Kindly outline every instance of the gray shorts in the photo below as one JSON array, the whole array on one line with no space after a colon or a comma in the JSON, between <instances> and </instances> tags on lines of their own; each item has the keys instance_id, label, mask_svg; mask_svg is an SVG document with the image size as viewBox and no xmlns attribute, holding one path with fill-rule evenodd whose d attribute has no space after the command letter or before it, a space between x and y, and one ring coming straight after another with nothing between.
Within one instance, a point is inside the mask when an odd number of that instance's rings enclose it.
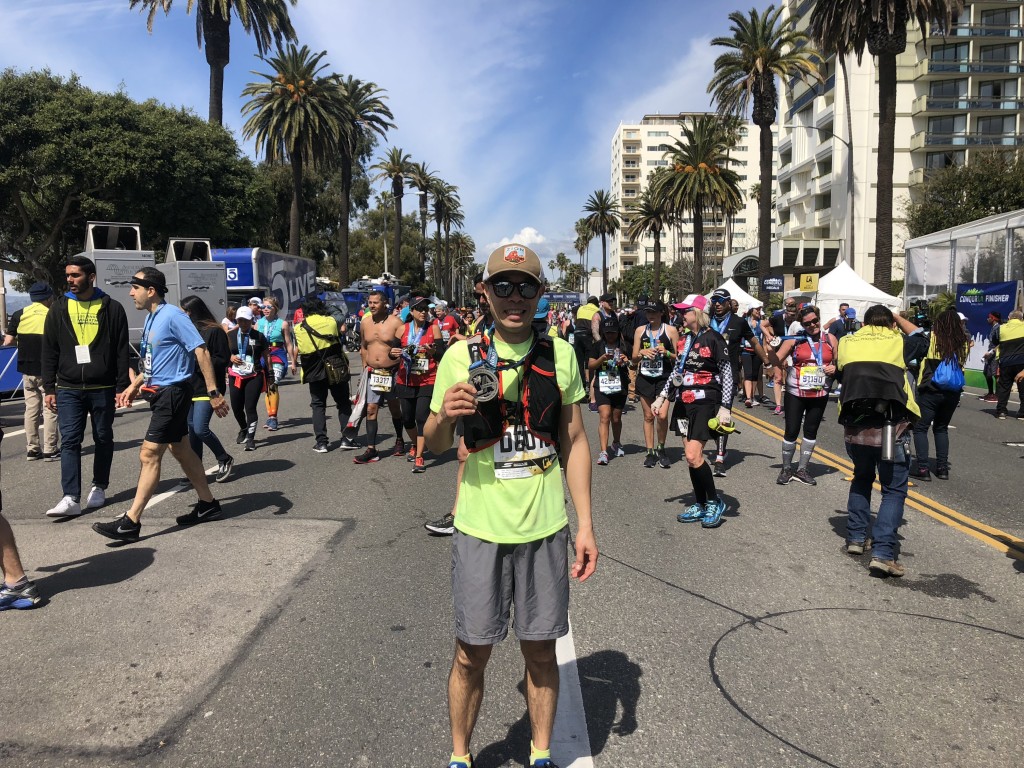
<instances>
[{"instance_id":1,"label":"gray shorts","mask_svg":"<svg viewBox=\"0 0 1024 768\"><path fill-rule=\"evenodd\" d=\"M456 635L462 642L472 645L491 645L501 642L508 634L511 606L515 606L514 630L518 640L553 640L568 634L568 526L546 538L524 544L498 544L484 541L455 530L452 547L452 588Z\"/></svg>"},{"instance_id":2,"label":"gray shorts","mask_svg":"<svg viewBox=\"0 0 1024 768\"><path fill-rule=\"evenodd\" d=\"M396 377L397 367L391 369L392 374L391 378L392 382L390 391L386 392L380 392L373 390L367 383L366 392L366 404L372 404L387 403L396 397ZM366 375L369 376L369 369Z\"/></svg>"}]
</instances>

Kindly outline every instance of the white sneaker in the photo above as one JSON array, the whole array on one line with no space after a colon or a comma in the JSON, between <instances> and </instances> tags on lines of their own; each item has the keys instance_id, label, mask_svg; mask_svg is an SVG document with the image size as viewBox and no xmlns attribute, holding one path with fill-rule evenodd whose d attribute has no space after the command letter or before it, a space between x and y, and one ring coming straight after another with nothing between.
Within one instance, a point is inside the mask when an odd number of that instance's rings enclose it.
<instances>
[{"instance_id":1,"label":"white sneaker","mask_svg":"<svg viewBox=\"0 0 1024 768\"><path fill-rule=\"evenodd\" d=\"M53 518L78 516L82 514L82 506L70 496L64 496L56 506L46 511L45 515Z\"/></svg>"},{"instance_id":2,"label":"white sneaker","mask_svg":"<svg viewBox=\"0 0 1024 768\"><path fill-rule=\"evenodd\" d=\"M94 509L102 507L105 503L105 490L95 485L91 487L85 503L85 508L90 509Z\"/></svg>"}]
</instances>

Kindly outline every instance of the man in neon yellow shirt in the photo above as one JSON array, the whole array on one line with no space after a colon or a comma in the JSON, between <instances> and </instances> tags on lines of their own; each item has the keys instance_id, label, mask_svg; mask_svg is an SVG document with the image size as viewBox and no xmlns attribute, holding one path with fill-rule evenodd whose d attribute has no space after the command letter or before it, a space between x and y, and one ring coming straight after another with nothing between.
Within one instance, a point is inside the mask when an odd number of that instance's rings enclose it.
<instances>
[{"instance_id":1,"label":"man in neon yellow shirt","mask_svg":"<svg viewBox=\"0 0 1024 768\"><path fill-rule=\"evenodd\" d=\"M533 729L529 765L551 768L550 741L560 683L554 641L568 632L568 526L560 467L563 461L578 523L571 577L584 581L594 572L598 555L591 517L591 459L579 404L586 399L573 349L562 339L536 335L531 326L544 285L540 258L529 248L515 243L498 247L488 259L482 281L494 323L494 332L454 343L440 363L425 433L428 448L437 455L453 446L456 420L461 419L468 454L459 488L452 552L452 583L455 614L456 648L448 688L453 747L449 768L473 768L469 744L483 694L483 674L493 646L507 636L511 604L516 608L516 632L525 661L528 708ZM493 399L469 382L471 372L482 388L488 376L498 391Z\"/></svg>"}]
</instances>

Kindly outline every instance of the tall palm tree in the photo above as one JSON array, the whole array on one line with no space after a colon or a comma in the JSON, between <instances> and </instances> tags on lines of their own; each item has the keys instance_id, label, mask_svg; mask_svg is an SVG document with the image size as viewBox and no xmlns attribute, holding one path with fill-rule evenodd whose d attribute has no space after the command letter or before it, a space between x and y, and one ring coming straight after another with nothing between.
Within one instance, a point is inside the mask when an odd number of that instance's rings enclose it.
<instances>
[{"instance_id":1,"label":"tall palm tree","mask_svg":"<svg viewBox=\"0 0 1024 768\"><path fill-rule=\"evenodd\" d=\"M602 293L606 293L608 289L607 244L607 236L613 234L619 229L622 216L617 200L605 190L598 190L591 194L583 208L590 231L596 235L600 235L602 244Z\"/></svg>"},{"instance_id":2,"label":"tall palm tree","mask_svg":"<svg viewBox=\"0 0 1024 768\"><path fill-rule=\"evenodd\" d=\"M654 174L648 186L638 200L628 206L630 222L626 229L626 233L631 243L635 243L649 233L654 239L654 258L652 296L661 299L661 232L668 226L671 213L669 202L663 193L663 186L656 181L658 176L664 175L665 171L659 174Z\"/></svg>"},{"instance_id":3,"label":"tall palm tree","mask_svg":"<svg viewBox=\"0 0 1024 768\"><path fill-rule=\"evenodd\" d=\"M237 16L244 30L254 37L260 58L264 57L273 44L277 47L297 39L289 18L288 2L294 6L298 0L211 0L187 0L186 13L190 14L196 9L196 25L197 43L201 48L205 46L205 54L210 70L208 121L220 125L223 121L223 93L224 71L230 59L230 27L232 11ZM157 10L163 10L165 15L170 12L173 0L129 0L130 10L139 7L143 10L148 9L147 29L151 34Z\"/></svg>"},{"instance_id":4,"label":"tall palm tree","mask_svg":"<svg viewBox=\"0 0 1024 768\"><path fill-rule=\"evenodd\" d=\"M402 198L404 194L404 181L412 166L411 157L400 148L392 147L384 157L376 164L371 167L379 172L375 180L387 179L391 180L391 191L393 196L396 216L396 223L394 237L394 248L397 263L401 247L402 209Z\"/></svg>"},{"instance_id":5,"label":"tall palm tree","mask_svg":"<svg viewBox=\"0 0 1024 768\"><path fill-rule=\"evenodd\" d=\"M589 249L589 244L595 234L591 231L586 218L580 218L575 223L574 228L576 235L576 239L574 243L574 248L580 256L580 266L586 271L585 258Z\"/></svg>"},{"instance_id":6,"label":"tall palm tree","mask_svg":"<svg viewBox=\"0 0 1024 768\"><path fill-rule=\"evenodd\" d=\"M393 115L385 103L386 97L383 90L374 83L348 76L338 83L344 99L346 116L345 127L339 153L342 186L338 252L339 256L339 280L344 287L349 285L349 240L353 171L354 165L369 153L376 136L384 137L389 129L394 128Z\"/></svg>"},{"instance_id":7,"label":"tall palm tree","mask_svg":"<svg viewBox=\"0 0 1024 768\"><path fill-rule=\"evenodd\" d=\"M460 305L464 302L464 288L469 269L473 263L473 258L476 248L473 238L464 232L458 231L451 236L452 259L451 270L453 281L451 293L448 298Z\"/></svg>"},{"instance_id":8,"label":"tall palm tree","mask_svg":"<svg viewBox=\"0 0 1024 768\"><path fill-rule=\"evenodd\" d=\"M421 232L420 253L420 280L424 282L426 274L426 232L428 212L428 198L433 180L437 178L436 174L430 171L426 163L420 162L412 164L406 178L409 184L418 190L419 196L419 220Z\"/></svg>"},{"instance_id":9,"label":"tall palm tree","mask_svg":"<svg viewBox=\"0 0 1024 768\"><path fill-rule=\"evenodd\" d=\"M442 291L445 284L445 270L447 266L447 246L443 247L442 234L442 226L448 233L453 224L462 223L461 204L457 187L437 177L431 186L431 195L433 199L433 214L436 226L436 242L433 275L436 284Z\"/></svg>"},{"instance_id":10,"label":"tall palm tree","mask_svg":"<svg viewBox=\"0 0 1024 768\"><path fill-rule=\"evenodd\" d=\"M807 44L809 36L780 21L783 7L770 6L761 13L752 8L747 15L737 11L730 14L731 36L713 38L712 45L730 49L717 58L714 65L715 73L708 86L720 113L746 117L749 108L752 121L759 127L760 145L759 167L760 191L758 202L758 268L761 285L770 272L772 225L771 199L774 150L772 129L776 121L778 100L777 78L819 77L820 55ZM768 299L762 287L762 300Z\"/></svg>"},{"instance_id":11,"label":"tall palm tree","mask_svg":"<svg viewBox=\"0 0 1024 768\"><path fill-rule=\"evenodd\" d=\"M293 195L290 218L289 251L292 255L300 255L300 240L304 211L302 191L303 169L306 165L313 169L327 165L337 157L342 138L346 114L337 74L322 74L328 65L321 62L327 51L314 54L304 44L301 49L290 43L286 50L279 50L277 55L267 60L272 70L271 74L252 72L266 79L262 82L248 83L242 94L251 98L242 108L243 114L249 116L242 130L246 139L255 139L257 151L262 150L270 162L282 162L287 159L292 168Z\"/></svg>"},{"instance_id":12,"label":"tall palm tree","mask_svg":"<svg viewBox=\"0 0 1024 768\"><path fill-rule=\"evenodd\" d=\"M931 32L944 35L965 6L963 0L873 0L869 3L862 0L829 0L825 2L815 2L810 18L811 35L823 52L840 57L856 54L859 63L866 47L871 55L877 57L879 105L874 281L875 286L888 293L891 289L892 275L892 215L893 203L892 186L895 140L897 69L896 58L906 50L908 24L915 19L926 37Z\"/></svg>"},{"instance_id":13,"label":"tall palm tree","mask_svg":"<svg viewBox=\"0 0 1024 768\"><path fill-rule=\"evenodd\" d=\"M727 165L728 152L733 140L725 124L713 115L701 115L682 122L682 139L675 139L675 145L665 153L670 163L668 172L656 175L654 179L654 193L665 200L665 204L678 212L689 212L693 219L694 243L694 283L698 292L702 292L706 277L704 266L704 218L709 215L718 218L739 207L742 201L738 174Z\"/></svg>"}]
</instances>

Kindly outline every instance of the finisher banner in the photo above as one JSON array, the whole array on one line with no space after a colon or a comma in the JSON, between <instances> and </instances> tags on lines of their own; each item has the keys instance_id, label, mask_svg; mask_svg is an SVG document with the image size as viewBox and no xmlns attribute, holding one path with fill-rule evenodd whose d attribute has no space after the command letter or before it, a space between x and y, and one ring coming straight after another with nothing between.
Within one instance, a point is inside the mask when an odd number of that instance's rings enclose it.
<instances>
[{"instance_id":1,"label":"finisher banner","mask_svg":"<svg viewBox=\"0 0 1024 768\"><path fill-rule=\"evenodd\" d=\"M984 365L983 356L989 349L989 336L991 328L987 321L988 314L993 311L998 312L1004 321L1009 313L1015 308L1018 289L1018 282L1006 282L970 284L956 284L956 298L957 310L967 317L967 329L973 343L966 368L982 371Z\"/></svg>"}]
</instances>

